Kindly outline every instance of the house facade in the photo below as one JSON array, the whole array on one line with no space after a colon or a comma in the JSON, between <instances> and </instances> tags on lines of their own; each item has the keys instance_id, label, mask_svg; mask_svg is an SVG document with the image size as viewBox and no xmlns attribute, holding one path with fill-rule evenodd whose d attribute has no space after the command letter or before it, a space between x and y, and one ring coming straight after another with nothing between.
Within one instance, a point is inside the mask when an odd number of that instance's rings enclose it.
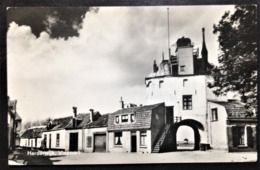
<instances>
[{"instance_id":1,"label":"house facade","mask_svg":"<svg viewBox=\"0 0 260 170\"><path fill-rule=\"evenodd\" d=\"M107 129L108 133L108 152L125 152L150 153L152 152L162 133L160 133L166 124L166 112L164 103L159 104L149 105L145 106L126 108L124 108L113 113L109 115L108 120L108 125Z\"/></svg>"},{"instance_id":2,"label":"house facade","mask_svg":"<svg viewBox=\"0 0 260 170\"><path fill-rule=\"evenodd\" d=\"M86 152L108 152L108 147L109 149L108 142L109 144L107 128L108 123L108 119L109 115L107 114L103 115L101 115L98 119L90 123L85 125L83 131L83 151Z\"/></svg>"},{"instance_id":3,"label":"house facade","mask_svg":"<svg viewBox=\"0 0 260 170\"><path fill-rule=\"evenodd\" d=\"M77 108L73 106L74 116L67 117L55 119L50 121L47 126L47 130L43 132L42 136L45 141L45 148L48 149L54 150L75 151L83 151L85 150L84 145L84 126L96 120L101 116L99 112L95 112L91 110L93 112L89 113L83 113L77 114Z\"/></svg>"}]
</instances>

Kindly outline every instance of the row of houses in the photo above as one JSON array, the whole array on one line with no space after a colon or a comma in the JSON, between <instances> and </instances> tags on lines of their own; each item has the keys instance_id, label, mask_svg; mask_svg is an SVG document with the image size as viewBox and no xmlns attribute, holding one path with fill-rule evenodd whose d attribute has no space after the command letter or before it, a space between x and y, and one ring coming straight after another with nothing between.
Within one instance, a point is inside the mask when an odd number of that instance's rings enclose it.
<instances>
[{"instance_id":1,"label":"row of houses","mask_svg":"<svg viewBox=\"0 0 260 170\"><path fill-rule=\"evenodd\" d=\"M174 119L173 113L173 109L165 106L165 103L158 103L158 104L135 107L123 108L113 113L101 115L99 112L94 112L77 114L74 108L74 116L67 117L50 120L47 126L40 126L29 128L21 137L21 147L38 148L53 150L93 152L122 152L153 153L175 151L177 150L177 141L176 136L179 126L186 125L193 127L195 140L194 151L200 148L205 144L201 139L206 128L200 122L190 119L178 120ZM211 112L209 122L211 137L207 148L215 149L219 149L231 151L255 151L257 146L256 139L256 117L245 118L246 109L239 113L235 111L239 109L244 108L243 103L236 101L221 102L209 101L209 109Z\"/></svg>"}]
</instances>

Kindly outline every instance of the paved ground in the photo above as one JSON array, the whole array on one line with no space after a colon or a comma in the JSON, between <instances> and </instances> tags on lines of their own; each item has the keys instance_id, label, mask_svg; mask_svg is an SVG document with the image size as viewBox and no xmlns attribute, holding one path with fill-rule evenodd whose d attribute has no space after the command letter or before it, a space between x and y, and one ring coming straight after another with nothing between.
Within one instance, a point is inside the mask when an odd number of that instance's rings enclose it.
<instances>
[{"instance_id":1,"label":"paved ground","mask_svg":"<svg viewBox=\"0 0 260 170\"><path fill-rule=\"evenodd\" d=\"M185 151L181 152L162 153L158 154L148 154L126 153L82 153L75 155L60 157L51 158L54 165L65 164L116 164L121 163L126 164L141 163L179 163L190 162L188 163L197 162L255 162L257 159L257 153L229 153L222 151Z\"/></svg>"},{"instance_id":2,"label":"paved ground","mask_svg":"<svg viewBox=\"0 0 260 170\"><path fill-rule=\"evenodd\" d=\"M239 153L241 152L230 153L223 151L215 151L210 150L206 151L186 151L154 154L149 154L127 153L91 153L73 152L43 151L45 152L39 151L31 152L25 151L14 160L10 161L10 165L14 165L16 162L25 164L30 165L58 165L81 164L122 164L145 163L190 163L197 162L195 163L203 162L207 163L208 162L253 162L257 161L257 153L255 152Z\"/></svg>"}]
</instances>

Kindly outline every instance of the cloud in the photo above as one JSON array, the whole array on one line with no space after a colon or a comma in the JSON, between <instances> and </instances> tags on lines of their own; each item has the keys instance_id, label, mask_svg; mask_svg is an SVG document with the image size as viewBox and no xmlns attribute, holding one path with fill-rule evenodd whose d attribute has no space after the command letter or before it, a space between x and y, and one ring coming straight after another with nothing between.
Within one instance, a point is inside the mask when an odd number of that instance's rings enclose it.
<instances>
[{"instance_id":1,"label":"cloud","mask_svg":"<svg viewBox=\"0 0 260 170\"><path fill-rule=\"evenodd\" d=\"M49 34L51 38L59 38L59 37L63 38L68 39L68 37L77 36L79 35L78 31L82 28L82 20L84 19L86 12L91 11L98 12L98 8L82 7L75 8L71 7L21 7L17 8L7 8L7 21L8 25L14 21L19 25L23 25L30 26L32 30L32 32L36 37L40 37L41 32L45 31Z\"/></svg>"},{"instance_id":2,"label":"cloud","mask_svg":"<svg viewBox=\"0 0 260 170\"><path fill-rule=\"evenodd\" d=\"M145 104L145 90L144 79L152 70L153 60L161 61L163 51L165 54L165 58L168 58L167 51L167 7L104 7L99 9L98 13L88 11L82 21L81 29L77 29L77 24L73 26L78 32L78 36L69 36L72 33L62 26L60 29L53 29L57 23L55 18L50 17L48 20L50 30L46 30L46 26L42 29L35 31L35 26L28 26L13 22L10 25L7 36L8 74L8 95L12 98L18 99L18 111L24 120L45 118L50 117L68 116L72 115L72 106L77 106L80 112L87 112L91 108L106 113L115 111L120 108L119 98L122 96L126 103L130 103ZM206 27L206 38L210 61L214 61L217 57L217 51L218 45L216 41L216 37L212 33L212 25L218 21L226 9L231 9L231 6L213 7L192 6L194 7L170 7L171 44L173 44L179 38L183 36L190 37L197 47L201 47L201 28ZM28 8L29 12L19 9L23 14L21 19L16 12L13 16L26 23L30 18L29 13L35 11L35 9ZM56 37L67 36L67 39L61 38L54 38L50 31L57 31ZM79 8L73 8L74 13ZM64 35L58 34L59 31ZM41 18L37 13L35 15Z\"/></svg>"}]
</instances>

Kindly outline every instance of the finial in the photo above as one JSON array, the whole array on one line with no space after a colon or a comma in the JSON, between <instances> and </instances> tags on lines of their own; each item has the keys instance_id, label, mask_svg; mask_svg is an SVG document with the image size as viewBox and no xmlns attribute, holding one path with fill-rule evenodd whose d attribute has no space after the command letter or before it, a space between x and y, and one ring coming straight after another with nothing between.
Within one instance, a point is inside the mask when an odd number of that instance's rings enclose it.
<instances>
[{"instance_id":1,"label":"finial","mask_svg":"<svg viewBox=\"0 0 260 170\"><path fill-rule=\"evenodd\" d=\"M164 60L164 52L162 52L162 60Z\"/></svg>"},{"instance_id":2,"label":"finial","mask_svg":"<svg viewBox=\"0 0 260 170\"><path fill-rule=\"evenodd\" d=\"M205 28L203 26L202 30L203 34L205 32Z\"/></svg>"}]
</instances>

